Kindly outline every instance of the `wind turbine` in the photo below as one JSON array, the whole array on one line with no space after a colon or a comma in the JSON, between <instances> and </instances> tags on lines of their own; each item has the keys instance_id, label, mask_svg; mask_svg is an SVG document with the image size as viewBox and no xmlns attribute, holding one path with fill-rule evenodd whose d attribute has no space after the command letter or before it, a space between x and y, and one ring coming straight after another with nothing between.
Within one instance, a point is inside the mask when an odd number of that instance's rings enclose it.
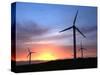
<instances>
[{"instance_id":1,"label":"wind turbine","mask_svg":"<svg viewBox=\"0 0 100 75\"><path fill-rule=\"evenodd\" d=\"M36 53L31 51L30 50L28 47L28 52L29 52L27 57L29 57L29 64L31 64L31 59L32 53Z\"/></svg>"},{"instance_id":2,"label":"wind turbine","mask_svg":"<svg viewBox=\"0 0 100 75\"><path fill-rule=\"evenodd\" d=\"M83 58L84 57L83 50L87 50L83 47L82 42L81 40L80 46L81 46L79 50L81 51L81 57Z\"/></svg>"},{"instance_id":3,"label":"wind turbine","mask_svg":"<svg viewBox=\"0 0 100 75\"><path fill-rule=\"evenodd\" d=\"M73 47L74 55L74 59L78 58L76 56L76 31L77 31L84 37L86 37L75 25L78 13L78 9L74 18L73 25L72 26L61 31L59 32L63 32L68 30L73 29Z\"/></svg>"}]
</instances>

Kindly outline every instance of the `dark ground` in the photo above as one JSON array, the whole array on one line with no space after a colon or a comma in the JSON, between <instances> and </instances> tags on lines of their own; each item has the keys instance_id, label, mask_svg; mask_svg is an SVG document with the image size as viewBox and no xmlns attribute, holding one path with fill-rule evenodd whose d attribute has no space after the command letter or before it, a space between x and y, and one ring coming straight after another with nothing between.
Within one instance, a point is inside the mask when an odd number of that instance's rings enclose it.
<instances>
[{"instance_id":1,"label":"dark ground","mask_svg":"<svg viewBox=\"0 0 100 75\"><path fill-rule=\"evenodd\" d=\"M45 63L37 64L25 65L15 66L17 65L11 67L13 68L11 69L12 71L17 73L24 72L31 72L42 71L46 71L61 70L75 69L79 69L92 68L97 68L97 58L80 58L75 60L73 59L59 60L47 62ZM13 64L16 62L12 61L12 65Z\"/></svg>"}]
</instances>

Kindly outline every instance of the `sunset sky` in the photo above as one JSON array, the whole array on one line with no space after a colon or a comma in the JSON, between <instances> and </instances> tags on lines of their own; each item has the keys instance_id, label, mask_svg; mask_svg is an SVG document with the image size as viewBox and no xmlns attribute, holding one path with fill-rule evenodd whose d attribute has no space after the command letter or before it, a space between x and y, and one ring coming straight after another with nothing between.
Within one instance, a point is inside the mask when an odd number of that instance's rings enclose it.
<instances>
[{"instance_id":1,"label":"sunset sky","mask_svg":"<svg viewBox=\"0 0 100 75\"><path fill-rule=\"evenodd\" d=\"M16 3L16 61L26 61L29 59L27 58L28 52L28 47L32 52L36 52L33 54L32 55L32 60L53 60L64 59L68 59L73 58L73 39L72 30L70 30L60 33L58 32L68 27L72 26L73 21L77 10L78 8L79 10L78 16L76 21L76 25L84 34L88 38L83 38L77 31L77 57L78 57L82 56L80 54L79 48L80 50L80 45L81 39L83 42L83 46L88 50L84 50L84 57L96 57L97 55L96 51L97 49L96 45L97 45L97 8L95 7L70 6L64 5L43 4L33 3L18 3L20 2Z\"/></svg>"}]
</instances>

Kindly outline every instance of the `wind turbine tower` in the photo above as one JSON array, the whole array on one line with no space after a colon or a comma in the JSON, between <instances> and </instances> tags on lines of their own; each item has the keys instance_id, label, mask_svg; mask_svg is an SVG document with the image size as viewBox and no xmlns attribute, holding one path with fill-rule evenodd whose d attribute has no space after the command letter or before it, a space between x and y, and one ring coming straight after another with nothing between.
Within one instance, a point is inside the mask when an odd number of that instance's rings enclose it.
<instances>
[{"instance_id":1,"label":"wind turbine tower","mask_svg":"<svg viewBox=\"0 0 100 75\"><path fill-rule=\"evenodd\" d=\"M28 52L29 52L27 57L29 57L29 64L31 64L31 59L32 53L36 53L31 51L30 50L28 47Z\"/></svg>"},{"instance_id":2,"label":"wind turbine tower","mask_svg":"<svg viewBox=\"0 0 100 75\"><path fill-rule=\"evenodd\" d=\"M82 42L81 40L80 46L81 46L79 50L81 51L81 58L84 58L84 54L83 50L87 50L83 47Z\"/></svg>"},{"instance_id":3,"label":"wind turbine tower","mask_svg":"<svg viewBox=\"0 0 100 75\"><path fill-rule=\"evenodd\" d=\"M73 29L73 46L74 58L74 59L78 58L76 56L76 31L78 31L83 37L87 37L79 30L80 29L75 26L75 25L78 13L78 9L74 18L73 25L70 27L60 31L61 32L67 31L68 30Z\"/></svg>"}]
</instances>

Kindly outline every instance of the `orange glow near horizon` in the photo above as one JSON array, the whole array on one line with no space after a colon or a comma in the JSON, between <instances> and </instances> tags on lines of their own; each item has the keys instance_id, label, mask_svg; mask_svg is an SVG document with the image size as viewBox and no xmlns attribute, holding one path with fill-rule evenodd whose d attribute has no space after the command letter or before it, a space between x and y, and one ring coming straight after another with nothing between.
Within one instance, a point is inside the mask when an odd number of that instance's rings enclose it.
<instances>
[{"instance_id":1,"label":"orange glow near horizon","mask_svg":"<svg viewBox=\"0 0 100 75\"><path fill-rule=\"evenodd\" d=\"M32 57L31 60L33 61L38 60L42 61L40 60L47 61L55 60L68 59L72 59L73 57L73 52L72 47L60 46L48 44L42 45L44 44L40 45L34 46L31 48L31 51L35 52L34 51L37 53L33 53L31 57ZM20 53L16 53L16 59L14 59L12 60L19 61L27 61L30 59L27 57L28 53L26 50L26 52ZM88 57L89 55L89 57L97 55L94 53L96 52L89 52L90 50L89 51L85 51L85 54L84 55ZM81 56L79 51L77 54L78 58L79 57Z\"/></svg>"},{"instance_id":2,"label":"orange glow near horizon","mask_svg":"<svg viewBox=\"0 0 100 75\"><path fill-rule=\"evenodd\" d=\"M42 45L38 46L40 45L34 47L33 46L31 50L34 52L33 50L35 50L36 53L32 54L32 58L30 59L35 60L43 60L47 61L54 60L63 59L72 58L71 54L72 56L72 51L68 48L67 47L63 48L63 47L49 44L45 44L47 45ZM22 55L22 53L16 55L16 61L28 61L27 54L28 54L27 50L25 54L25 51Z\"/></svg>"}]
</instances>

